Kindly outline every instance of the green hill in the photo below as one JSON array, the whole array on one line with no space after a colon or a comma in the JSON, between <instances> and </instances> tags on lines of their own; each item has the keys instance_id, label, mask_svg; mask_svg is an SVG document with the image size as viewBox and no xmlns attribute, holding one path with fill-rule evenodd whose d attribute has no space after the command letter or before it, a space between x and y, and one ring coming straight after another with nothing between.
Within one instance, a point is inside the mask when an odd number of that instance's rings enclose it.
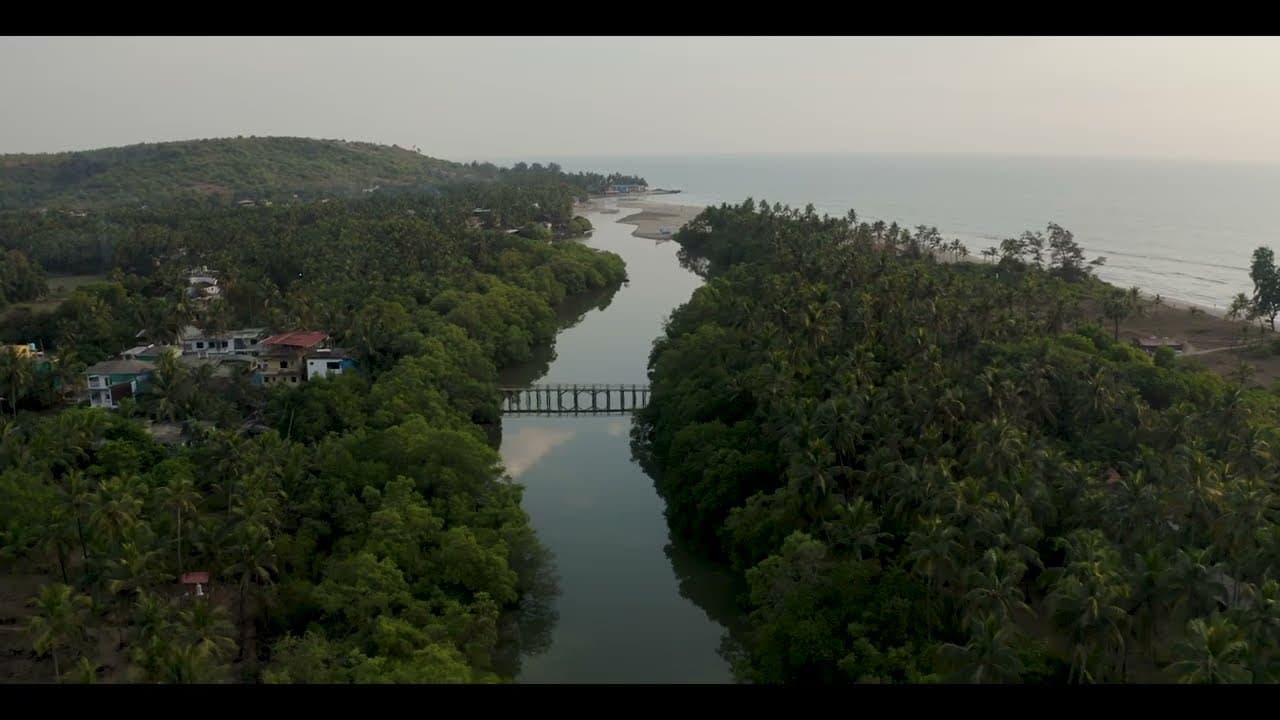
<instances>
[{"instance_id":1,"label":"green hill","mask_svg":"<svg viewBox=\"0 0 1280 720\"><path fill-rule=\"evenodd\" d=\"M430 187L452 180L478 179L485 175L478 168L424 156L410 149L359 142L282 137L243 137L154 143L67 153L0 155L0 210L47 207L90 208L133 203L157 203L187 199L203 199L228 204L244 200L285 200L296 194L301 198L354 196L378 185L383 190Z\"/></svg>"}]
</instances>

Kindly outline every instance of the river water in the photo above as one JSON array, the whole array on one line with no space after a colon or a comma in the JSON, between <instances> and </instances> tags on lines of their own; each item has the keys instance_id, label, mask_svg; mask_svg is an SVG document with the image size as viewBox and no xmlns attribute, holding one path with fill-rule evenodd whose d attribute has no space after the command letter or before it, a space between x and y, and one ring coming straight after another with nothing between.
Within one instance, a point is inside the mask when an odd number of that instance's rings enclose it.
<instances>
[{"instance_id":1,"label":"river water","mask_svg":"<svg viewBox=\"0 0 1280 720\"><path fill-rule=\"evenodd\" d=\"M735 587L728 573L693 555L671 539L655 485L632 458L630 447L631 416L506 417L502 421L501 455L510 475L525 487L524 505L543 544L553 553L560 591L553 603L559 619L552 625L549 647L542 653L522 658L518 683L715 683L732 681L728 665L718 652L732 608ZM626 262L629 280L612 298L604 298L556 338L555 357L505 371L503 383L647 384L648 354L672 309L686 302L701 280L680 266L673 241L661 243L631 236L634 227L616 222L630 211L624 208L620 214L588 213L596 232L585 243L620 255Z\"/></svg>"}]
</instances>

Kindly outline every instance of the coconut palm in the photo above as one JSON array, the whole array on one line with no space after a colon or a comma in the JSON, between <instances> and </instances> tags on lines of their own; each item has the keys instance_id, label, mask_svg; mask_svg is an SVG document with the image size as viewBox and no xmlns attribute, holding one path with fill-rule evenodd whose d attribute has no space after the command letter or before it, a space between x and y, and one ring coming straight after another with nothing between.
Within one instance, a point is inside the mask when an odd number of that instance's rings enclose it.
<instances>
[{"instance_id":1,"label":"coconut palm","mask_svg":"<svg viewBox=\"0 0 1280 720\"><path fill-rule=\"evenodd\" d=\"M1187 623L1186 637L1174 646L1173 653L1176 660L1167 667L1179 683L1196 684L1249 683L1254 677L1248 666L1249 643L1244 638L1237 627L1226 617L1216 614L1208 619L1196 618Z\"/></svg>"},{"instance_id":2,"label":"coconut palm","mask_svg":"<svg viewBox=\"0 0 1280 720\"><path fill-rule=\"evenodd\" d=\"M196 650L217 661L221 661L230 657L236 648L234 638L235 626L230 622L226 608L198 598L192 606L179 612L179 621L182 636L193 645Z\"/></svg>"},{"instance_id":3,"label":"coconut palm","mask_svg":"<svg viewBox=\"0 0 1280 720\"><path fill-rule=\"evenodd\" d=\"M1109 666L1102 660L1119 657L1122 665L1126 656L1125 643L1128 615L1124 605L1130 593L1129 585L1120 572L1117 554L1098 530L1077 530L1061 542L1067 551L1068 563L1063 573L1054 584L1047 599L1054 623L1066 633L1071 643L1071 668L1069 680L1079 682L1096 682L1105 678Z\"/></svg>"},{"instance_id":4,"label":"coconut palm","mask_svg":"<svg viewBox=\"0 0 1280 720\"><path fill-rule=\"evenodd\" d=\"M28 628L36 653L42 656L49 653L53 660L55 676L61 677L61 657L65 657L65 653L77 651L88 639L87 623L92 603L87 596L75 593L66 584L58 584L42 586L39 593L31 602L37 612L29 619Z\"/></svg>"},{"instance_id":5,"label":"coconut palm","mask_svg":"<svg viewBox=\"0 0 1280 720\"><path fill-rule=\"evenodd\" d=\"M978 613L969 623L969 641L963 645L944 643L938 649L939 658L944 667L953 668L952 680L970 683L989 683L1018 682L1023 669L1016 647L1018 632L1011 622L1001 620L989 613Z\"/></svg>"},{"instance_id":6,"label":"coconut palm","mask_svg":"<svg viewBox=\"0 0 1280 720\"><path fill-rule=\"evenodd\" d=\"M10 346L0 347L0 388L3 388L4 399L12 414L16 417L19 403L34 387L34 369L32 361L28 358L18 354L16 350Z\"/></svg>"},{"instance_id":7,"label":"coconut palm","mask_svg":"<svg viewBox=\"0 0 1280 720\"><path fill-rule=\"evenodd\" d=\"M246 602L251 591L271 583L276 572L276 555L274 542L268 529L253 522L240 522L235 526L229 549L232 562L224 573L237 582L239 593L237 621L240 628L241 650L243 654L248 620Z\"/></svg>"},{"instance_id":8,"label":"coconut palm","mask_svg":"<svg viewBox=\"0 0 1280 720\"><path fill-rule=\"evenodd\" d=\"M156 491L161 506L165 511L175 513L175 539L177 558L177 569L179 574L184 573L183 554L183 516L192 517L197 511L197 505L202 498L189 475L183 474L170 475L168 483Z\"/></svg>"},{"instance_id":9,"label":"coconut palm","mask_svg":"<svg viewBox=\"0 0 1280 720\"><path fill-rule=\"evenodd\" d=\"M1002 624L1013 622L1017 612L1035 614L1026 601L1021 585L1027 566L1017 557L995 548L990 548L983 555L978 568L971 570L966 584L970 589L963 599L973 615L981 613L989 615Z\"/></svg>"}]
</instances>

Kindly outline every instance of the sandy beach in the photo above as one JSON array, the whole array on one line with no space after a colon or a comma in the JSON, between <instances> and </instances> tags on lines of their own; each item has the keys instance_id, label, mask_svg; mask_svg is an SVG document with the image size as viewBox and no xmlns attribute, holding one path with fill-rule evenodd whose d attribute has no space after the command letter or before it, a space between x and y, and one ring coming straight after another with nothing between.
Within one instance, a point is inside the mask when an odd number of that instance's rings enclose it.
<instances>
[{"instance_id":1,"label":"sandy beach","mask_svg":"<svg viewBox=\"0 0 1280 720\"><path fill-rule=\"evenodd\" d=\"M682 226L690 221L704 209L699 206L683 205L668 203L647 199L604 201L594 199L580 207L587 212L605 212L616 209L621 216L616 222L637 226L632 236L656 240L669 240ZM635 211L624 215L629 211Z\"/></svg>"}]
</instances>

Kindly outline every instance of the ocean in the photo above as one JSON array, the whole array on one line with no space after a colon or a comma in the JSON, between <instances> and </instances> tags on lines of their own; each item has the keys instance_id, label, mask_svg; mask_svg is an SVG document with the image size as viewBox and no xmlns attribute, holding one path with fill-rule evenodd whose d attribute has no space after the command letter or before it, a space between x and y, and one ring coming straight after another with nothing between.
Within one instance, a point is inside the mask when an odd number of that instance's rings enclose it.
<instances>
[{"instance_id":1,"label":"ocean","mask_svg":"<svg viewBox=\"0 0 1280 720\"><path fill-rule=\"evenodd\" d=\"M802 207L811 202L819 212L841 215L855 209L860 219L893 221L910 228L920 225L936 226L945 237L961 239L973 254L1027 230L1042 231L1053 221L1072 232L1088 257L1105 256L1106 262L1097 274L1108 282L1211 308L1224 309L1237 292L1253 293L1247 270L1253 250L1260 245L1280 246L1280 237L1270 229L1271 212L1280 193L1280 166L1132 159L842 154L806 155L621 156L556 159L566 171L624 172L644 176L652 188L677 188L683 192L658 199L681 204L740 203L748 197Z\"/></svg>"}]
</instances>

